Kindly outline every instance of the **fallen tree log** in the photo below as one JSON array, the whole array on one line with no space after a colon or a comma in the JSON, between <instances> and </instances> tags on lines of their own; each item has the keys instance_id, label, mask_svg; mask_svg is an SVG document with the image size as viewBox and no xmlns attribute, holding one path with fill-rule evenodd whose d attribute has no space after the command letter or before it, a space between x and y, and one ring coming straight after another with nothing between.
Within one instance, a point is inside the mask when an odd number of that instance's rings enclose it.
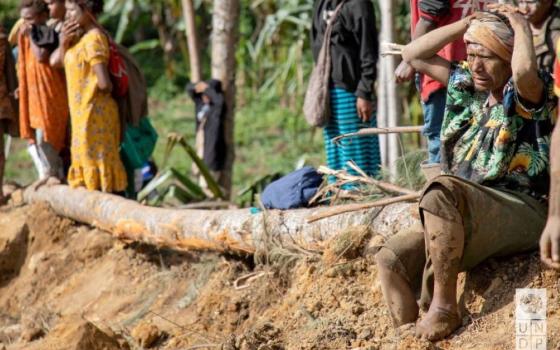
<instances>
[{"instance_id":1,"label":"fallen tree log","mask_svg":"<svg viewBox=\"0 0 560 350\"><path fill-rule=\"evenodd\" d=\"M47 203L58 214L78 222L94 226L110 232L118 238L182 250L207 250L251 254L262 248L266 249L271 244L286 246L297 246L306 250L322 250L324 242L333 237L337 232L350 226L369 225L373 232L388 236L415 223L418 219L416 205L402 203L381 208L374 208L339 215L309 224L306 220L309 216L318 215L325 210L329 211L337 207L329 207L281 211L277 210L265 211L253 215L249 209L217 210L183 210L148 207L133 201L116 196L82 189L73 189L63 185L41 186L35 190L30 187L24 191L24 200L28 203Z\"/></svg>"}]
</instances>

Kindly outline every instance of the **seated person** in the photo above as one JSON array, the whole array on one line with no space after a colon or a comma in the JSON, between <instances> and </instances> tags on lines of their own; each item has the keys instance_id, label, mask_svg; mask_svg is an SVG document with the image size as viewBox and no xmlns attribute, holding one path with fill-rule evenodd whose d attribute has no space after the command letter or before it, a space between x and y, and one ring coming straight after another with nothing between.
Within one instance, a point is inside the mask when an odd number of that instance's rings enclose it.
<instances>
[{"instance_id":1,"label":"seated person","mask_svg":"<svg viewBox=\"0 0 560 350\"><path fill-rule=\"evenodd\" d=\"M419 72L430 76L447 86L448 94L442 132L441 164L444 175L436 177L426 185L419 204L422 228L399 233L388 240L376 255L382 290L396 326L417 321L419 314L416 293L420 290L420 307L430 307L425 316L416 325L416 335L432 341L446 337L461 325L457 302L457 278L460 271L467 270L491 257L509 255L537 248L547 215L546 197L549 183L549 150L552 127L551 117L556 113L556 100L552 91L551 78L538 70L529 25L515 7L504 5L490 6L495 12L482 12L431 32L408 44L403 51L403 59ZM467 44L467 62L450 62L436 55L438 51L448 43L462 36Z\"/></svg>"}]
</instances>

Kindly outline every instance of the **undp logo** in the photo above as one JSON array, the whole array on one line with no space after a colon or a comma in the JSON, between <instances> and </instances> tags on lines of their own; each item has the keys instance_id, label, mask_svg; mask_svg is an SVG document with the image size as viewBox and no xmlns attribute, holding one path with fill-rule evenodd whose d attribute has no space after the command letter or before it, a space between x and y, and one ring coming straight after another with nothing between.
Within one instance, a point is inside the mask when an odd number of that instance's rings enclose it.
<instances>
[{"instance_id":1,"label":"undp logo","mask_svg":"<svg viewBox=\"0 0 560 350\"><path fill-rule=\"evenodd\" d=\"M546 289L516 289L516 350L546 350L547 346L547 330L546 326L547 304L547 298Z\"/></svg>"}]
</instances>

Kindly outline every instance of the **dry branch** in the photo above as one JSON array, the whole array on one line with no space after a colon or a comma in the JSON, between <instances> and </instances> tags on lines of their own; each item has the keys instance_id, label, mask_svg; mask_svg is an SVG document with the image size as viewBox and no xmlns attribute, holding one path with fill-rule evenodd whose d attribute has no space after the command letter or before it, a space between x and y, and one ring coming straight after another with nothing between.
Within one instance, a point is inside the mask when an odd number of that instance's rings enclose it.
<instances>
[{"instance_id":1,"label":"dry branch","mask_svg":"<svg viewBox=\"0 0 560 350\"><path fill-rule=\"evenodd\" d=\"M312 223L322 219L328 218L334 216L345 213L353 212L377 207L381 207L392 204L408 201L415 201L419 199L420 195L419 193L415 193L396 197L386 198L377 201L366 203L356 203L338 206L323 211L312 215L307 218L307 223Z\"/></svg>"},{"instance_id":2,"label":"dry branch","mask_svg":"<svg viewBox=\"0 0 560 350\"><path fill-rule=\"evenodd\" d=\"M402 126L398 127L376 128L367 128L361 129L357 132L344 134L336 137L332 139L332 143L338 143L343 139L355 137L361 137L375 135L384 134L388 134L399 133L397 134L406 133L418 133L422 132L422 126Z\"/></svg>"},{"instance_id":3,"label":"dry branch","mask_svg":"<svg viewBox=\"0 0 560 350\"><path fill-rule=\"evenodd\" d=\"M351 175L345 171L337 171L321 165L318 169L318 172L327 175L331 175L341 179L350 181L355 182L360 182L376 186L380 189L386 192L397 194L418 194L418 192L404 188L398 186L387 182L377 180L364 174L360 176ZM351 163L348 165L358 172L363 172L360 168Z\"/></svg>"}]
</instances>

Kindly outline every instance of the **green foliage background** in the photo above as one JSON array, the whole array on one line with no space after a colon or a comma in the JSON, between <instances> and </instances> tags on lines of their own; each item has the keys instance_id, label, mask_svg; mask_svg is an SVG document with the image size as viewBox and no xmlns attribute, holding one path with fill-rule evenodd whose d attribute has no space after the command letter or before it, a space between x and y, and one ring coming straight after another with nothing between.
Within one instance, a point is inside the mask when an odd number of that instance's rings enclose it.
<instances>
[{"instance_id":1,"label":"green foliage background","mask_svg":"<svg viewBox=\"0 0 560 350\"><path fill-rule=\"evenodd\" d=\"M298 161L316 165L324 163L321 131L308 128L301 114L302 99L312 64L309 37L313 0L242 0L237 55L237 78L238 94L236 102L236 161L234 171L234 186L237 191L253 180L270 173L292 171ZM155 155L156 161L161 160L167 132L173 131L184 133L193 143L194 127L194 107L183 90L189 80L188 56L180 0L105 0L105 12L100 21L113 33L115 38L129 48L140 62L149 84L151 118L160 135L160 140ZM212 5L212 0L195 0L197 28L202 54L204 77L209 77L210 69L209 53ZM26 154L24 143L17 141L8 160L7 178L22 183L31 182L35 177L32 165ZM413 89L409 84L402 87L401 96L406 105L401 124L419 124L421 116L419 105ZM409 38L408 0L398 0L396 23L398 42L406 42ZM0 22L8 29L17 18L17 0L2 0L0 4ZM190 162L178 151L171 159L175 167L185 172L190 168ZM419 144L419 138L409 138L406 143Z\"/></svg>"}]
</instances>

